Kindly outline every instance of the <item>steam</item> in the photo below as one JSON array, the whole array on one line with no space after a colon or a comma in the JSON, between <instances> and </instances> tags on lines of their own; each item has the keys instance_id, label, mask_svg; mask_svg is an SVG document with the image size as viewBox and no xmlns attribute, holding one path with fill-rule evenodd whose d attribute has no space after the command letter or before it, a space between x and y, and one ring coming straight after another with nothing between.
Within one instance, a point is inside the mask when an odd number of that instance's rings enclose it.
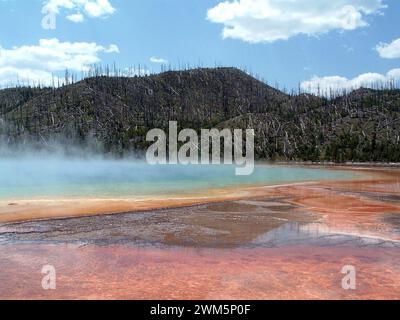
<instances>
[{"instance_id":1,"label":"steam","mask_svg":"<svg viewBox=\"0 0 400 320\"><path fill-rule=\"evenodd\" d=\"M0 199L15 200L37 198L52 198L65 197L69 198L82 197L107 198L136 198L183 194L191 190L209 188L213 186L224 185L225 178L234 177L234 167L218 168L210 166L150 165L145 162L141 154L131 153L120 155L105 153L103 145L93 137L88 137L84 143L77 143L73 140L65 138L52 139L48 140L40 139L36 140L28 138L18 142L9 140L7 135L1 135L0 140Z\"/></svg>"},{"instance_id":2,"label":"steam","mask_svg":"<svg viewBox=\"0 0 400 320\"><path fill-rule=\"evenodd\" d=\"M249 176L235 176L235 165L151 165L144 161L142 155L133 153L121 155L109 154L105 153L103 145L93 136L87 137L84 143L63 137L47 140L39 136L36 140L32 138L26 138L18 141L12 141L7 134L0 130L0 200L8 201L37 198L41 199L56 198L147 198L167 197L198 194L202 195L210 189L257 184L263 185L276 183L327 179L348 178L351 174L346 172L275 166L257 166L253 175Z\"/></svg>"},{"instance_id":3,"label":"steam","mask_svg":"<svg viewBox=\"0 0 400 320\"><path fill-rule=\"evenodd\" d=\"M10 132L17 132L15 126L8 123L0 118L0 159L9 158L32 158L32 157L44 159L48 158L73 159L120 159L125 158L134 159L143 158L142 152L124 151L118 154L117 152L107 152L104 145L94 134L89 132L85 137L77 137L71 134L67 137L64 133L53 133L50 137L44 136L40 133L36 136L21 133L17 134L10 134Z\"/></svg>"}]
</instances>

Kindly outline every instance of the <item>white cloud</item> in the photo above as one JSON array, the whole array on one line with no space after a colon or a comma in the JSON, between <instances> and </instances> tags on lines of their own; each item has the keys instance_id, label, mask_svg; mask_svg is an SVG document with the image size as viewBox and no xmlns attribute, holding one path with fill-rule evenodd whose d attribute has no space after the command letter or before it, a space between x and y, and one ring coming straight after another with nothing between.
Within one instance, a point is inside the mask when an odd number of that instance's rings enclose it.
<instances>
[{"instance_id":1,"label":"white cloud","mask_svg":"<svg viewBox=\"0 0 400 320\"><path fill-rule=\"evenodd\" d=\"M119 47L117 45L113 44L111 45L107 48L104 51L104 52L109 53L119 53L120 51L119 52Z\"/></svg>"},{"instance_id":2,"label":"white cloud","mask_svg":"<svg viewBox=\"0 0 400 320\"><path fill-rule=\"evenodd\" d=\"M167 64L168 62L169 61L163 58L155 57L154 56L150 58L150 60L152 63L163 64Z\"/></svg>"},{"instance_id":3,"label":"white cloud","mask_svg":"<svg viewBox=\"0 0 400 320\"><path fill-rule=\"evenodd\" d=\"M67 15L68 20L78 23L84 21L86 15L93 18L106 17L113 14L116 10L108 0L46 0L42 9L42 12L46 14L51 13L60 14L62 9L63 9L72 14Z\"/></svg>"},{"instance_id":4,"label":"white cloud","mask_svg":"<svg viewBox=\"0 0 400 320\"><path fill-rule=\"evenodd\" d=\"M56 73L67 69L76 72L87 71L91 65L101 62L99 55L101 53L119 53L118 47L114 44L107 47L102 46L95 43L81 42L61 42L55 39L41 39L38 45L26 45L9 49L5 49L0 46L0 85L5 85L18 79L23 82L37 82L51 84L52 73Z\"/></svg>"},{"instance_id":5,"label":"white cloud","mask_svg":"<svg viewBox=\"0 0 400 320\"><path fill-rule=\"evenodd\" d=\"M279 40L286 40L299 34L312 35L319 35L334 30L352 30L369 25L366 23L365 16L378 13L385 8L381 0L266 0L235 0L222 2L208 10L207 18L212 22L224 24L223 38L239 39L250 43L273 42Z\"/></svg>"},{"instance_id":6,"label":"white cloud","mask_svg":"<svg viewBox=\"0 0 400 320\"><path fill-rule=\"evenodd\" d=\"M80 13L77 13L73 14L66 16L67 19L73 22L78 23L83 22L84 20L84 16Z\"/></svg>"},{"instance_id":7,"label":"white cloud","mask_svg":"<svg viewBox=\"0 0 400 320\"><path fill-rule=\"evenodd\" d=\"M112 14L115 12L115 8L112 6L108 0L87 1L89 0L84 1L80 1L84 3L84 10L92 17L100 17Z\"/></svg>"},{"instance_id":8,"label":"white cloud","mask_svg":"<svg viewBox=\"0 0 400 320\"><path fill-rule=\"evenodd\" d=\"M396 82L400 81L400 68L396 69L391 69L388 73L384 74L374 73L365 73L358 76L352 79L349 79L345 77L337 76L320 77L316 76L312 77L312 79L301 83L301 88L305 91L310 93L324 95L329 96L330 91L339 91L346 90L346 91L358 89L363 87L366 88L375 88L381 85L386 85L391 82L395 81Z\"/></svg>"},{"instance_id":9,"label":"white cloud","mask_svg":"<svg viewBox=\"0 0 400 320\"><path fill-rule=\"evenodd\" d=\"M392 59L400 58L400 38L396 40L395 40L388 44L386 43L380 43L376 48L381 58Z\"/></svg>"}]
</instances>

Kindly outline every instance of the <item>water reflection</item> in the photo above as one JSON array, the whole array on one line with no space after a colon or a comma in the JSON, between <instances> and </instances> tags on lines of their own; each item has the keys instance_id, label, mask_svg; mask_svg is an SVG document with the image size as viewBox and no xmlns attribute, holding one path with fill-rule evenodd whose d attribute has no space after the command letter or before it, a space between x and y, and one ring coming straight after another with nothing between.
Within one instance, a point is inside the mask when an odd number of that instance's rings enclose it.
<instances>
[{"instance_id":1,"label":"water reflection","mask_svg":"<svg viewBox=\"0 0 400 320\"><path fill-rule=\"evenodd\" d=\"M302 224L295 222L289 222L273 230L259 236L246 247L268 247L270 248L289 245L303 244L323 246L355 246L359 247L370 246L395 247L400 247L400 241L358 234L356 229L347 228L347 230L342 230L339 232L321 223Z\"/></svg>"}]
</instances>

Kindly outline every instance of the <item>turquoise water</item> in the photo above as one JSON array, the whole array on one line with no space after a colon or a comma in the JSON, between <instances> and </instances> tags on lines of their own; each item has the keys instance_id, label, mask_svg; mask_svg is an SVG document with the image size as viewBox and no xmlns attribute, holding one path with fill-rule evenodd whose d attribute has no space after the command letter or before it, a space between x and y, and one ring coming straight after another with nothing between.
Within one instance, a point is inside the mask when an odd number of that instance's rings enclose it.
<instances>
[{"instance_id":1,"label":"turquoise water","mask_svg":"<svg viewBox=\"0 0 400 320\"><path fill-rule=\"evenodd\" d=\"M152 166L145 163L128 160L63 160L51 159L12 159L0 160L0 199L12 199L50 197L91 197L104 198L162 196L201 192L208 189L243 185L265 185L295 182L320 180L349 179L355 178L355 174L347 171L342 171L284 166L270 166L262 165L256 166L253 176L235 176L235 166L190 166L176 165Z\"/></svg>"}]
</instances>

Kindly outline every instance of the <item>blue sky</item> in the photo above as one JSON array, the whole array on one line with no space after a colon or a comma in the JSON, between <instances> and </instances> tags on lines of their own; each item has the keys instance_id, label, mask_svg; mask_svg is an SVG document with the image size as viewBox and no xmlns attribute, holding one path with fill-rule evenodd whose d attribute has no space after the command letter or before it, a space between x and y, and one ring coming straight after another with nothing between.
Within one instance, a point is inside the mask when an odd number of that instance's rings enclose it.
<instances>
[{"instance_id":1,"label":"blue sky","mask_svg":"<svg viewBox=\"0 0 400 320\"><path fill-rule=\"evenodd\" d=\"M312 91L317 83L332 86L360 85L359 75L367 81L387 78L387 73L391 71L394 78L400 77L400 43L395 42L400 36L400 2L395 0L338 0L334 6L327 0L304 0L292 1L290 6L283 1L271 0L243 0L239 2L211 0L5 0L0 0L0 85L15 81L15 77L22 79L28 74L31 79L46 78L50 72L56 74L66 66L77 69L84 69L92 61L111 64L115 62L121 68L142 66L145 70L160 71L162 59L176 67L182 64L209 66L215 65L245 67L271 83L279 82L282 87L295 88L301 83ZM54 13L56 29L43 29L42 24L43 16ZM54 1L52 10L42 12L43 7ZM97 47L86 47L78 43L95 43ZM39 44L40 39L59 41ZM379 53L376 47L381 43L386 44ZM287 20L282 24L282 17Z\"/></svg>"}]
</instances>

